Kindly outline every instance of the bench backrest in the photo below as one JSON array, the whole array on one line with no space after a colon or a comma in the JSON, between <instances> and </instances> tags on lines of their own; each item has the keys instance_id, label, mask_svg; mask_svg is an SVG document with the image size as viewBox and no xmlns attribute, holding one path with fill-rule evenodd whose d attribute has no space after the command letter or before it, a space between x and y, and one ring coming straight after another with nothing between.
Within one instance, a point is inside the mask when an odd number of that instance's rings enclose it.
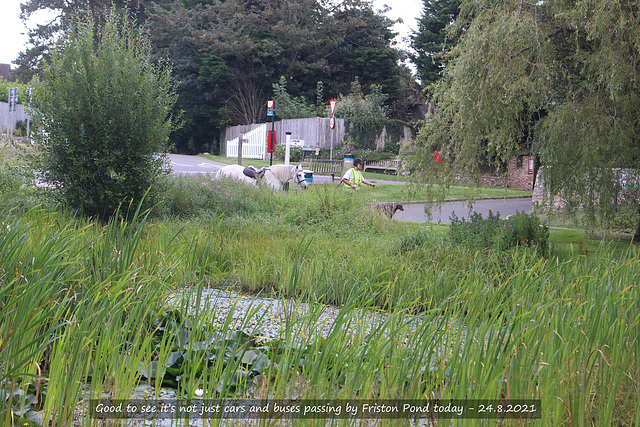
<instances>
[{"instance_id":1,"label":"bench backrest","mask_svg":"<svg viewBox=\"0 0 640 427\"><path fill-rule=\"evenodd\" d=\"M330 174L341 175L344 165L344 160L332 160L312 159L310 165L311 169L318 174Z\"/></svg>"}]
</instances>

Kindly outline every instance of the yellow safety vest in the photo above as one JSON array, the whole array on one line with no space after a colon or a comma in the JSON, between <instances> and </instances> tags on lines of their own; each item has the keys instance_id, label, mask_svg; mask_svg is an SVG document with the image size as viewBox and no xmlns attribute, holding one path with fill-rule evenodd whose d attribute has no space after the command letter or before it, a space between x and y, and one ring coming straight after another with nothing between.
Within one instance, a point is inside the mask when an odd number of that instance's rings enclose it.
<instances>
[{"instance_id":1,"label":"yellow safety vest","mask_svg":"<svg viewBox=\"0 0 640 427\"><path fill-rule=\"evenodd\" d=\"M362 185L363 177L361 172L354 167L353 169L352 167L352 178L351 183L356 185L356 187L360 187ZM343 185L347 188L351 188L349 185L345 184Z\"/></svg>"}]
</instances>

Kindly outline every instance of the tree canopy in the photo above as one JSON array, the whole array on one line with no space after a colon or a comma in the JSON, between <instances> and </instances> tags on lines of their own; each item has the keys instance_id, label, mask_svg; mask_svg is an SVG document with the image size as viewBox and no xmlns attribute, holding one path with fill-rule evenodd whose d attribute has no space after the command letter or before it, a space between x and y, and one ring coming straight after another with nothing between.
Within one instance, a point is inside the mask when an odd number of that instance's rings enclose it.
<instances>
[{"instance_id":1,"label":"tree canopy","mask_svg":"<svg viewBox=\"0 0 640 427\"><path fill-rule=\"evenodd\" d=\"M113 3L118 10L125 11L144 27L152 42L152 53L155 59L169 59L173 65L174 77L178 83L179 98L175 109L184 111L184 126L172 135L172 141L181 152L199 152L208 150L222 127L237 124L246 124L266 120L265 109L266 101L274 96L273 87L283 76L290 97L314 105L318 81L322 82L327 98L336 98L341 94L346 95L357 76L365 87L374 84L380 86L392 111L404 114L408 106L403 95L409 85L403 82L407 75L398 64L399 52L393 44L392 21L374 9L370 0L350 0L342 2L331 2L323 0L205 0L181 0L87 1L25 0L22 16L25 20L34 12L45 9L57 12L57 18L31 32L31 47L20 55L18 75L24 81L41 72L41 66L50 61L50 48L63 39L75 16L90 16L98 23L102 22L106 9Z\"/></svg>"},{"instance_id":2,"label":"tree canopy","mask_svg":"<svg viewBox=\"0 0 640 427\"><path fill-rule=\"evenodd\" d=\"M425 169L435 169L430 161L432 149L443 149L445 161L439 173L459 171L461 166L473 173L481 162L499 164L518 154L528 151L534 152L545 169L544 180L551 194L562 194L570 207L584 207L589 212L611 213L615 206L610 202L618 188L615 168L628 168L637 173L640 156L640 7L637 2L615 2L608 0L549 1L533 3L511 0L498 3L484 0L470 0L463 3L456 25L465 29L459 44L454 48L443 78L435 85L434 96L437 112L427 121L418 138L417 161ZM632 186L628 184L625 197L638 205ZM640 223L636 238L640 238Z\"/></svg>"},{"instance_id":3,"label":"tree canopy","mask_svg":"<svg viewBox=\"0 0 640 427\"><path fill-rule=\"evenodd\" d=\"M313 105L317 97L317 84L321 81L327 97L336 97L341 93L346 94L357 76L367 85L380 84L391 104L402 101L400 81L401 71L397 61L399 52L392 45L393 34L390 29L393 22L374 11L367 0L352 0L336 4L314 0L288 0L275 2L267 0L231 0L186 6L184 2L166 0L149 9L147 23L158 55L167 56L174 62L176 75L180 82L180 107L186 111L187 128L192 117L194 127L209 125L248 124L265 120L266 100L274 96L273 87L286 87L287 94L300 105ZM213 58L219 61L215 73L204 62ZM297 113L289 111L287 117L306 115L304 111ZM193 130L186 128L181 133L194 134ZM197 119L195 111L203 117Z\"/></svg>"},{"instance_id":4,"label":"tree canopy","mask_svg":"<svg viewBox=\"0 0 640 427\"><path fill-rule=\"evenodd\" d=\"M446 54L457 42L459 38L459 31L450 31L458 16L461 0L423 0L424 6L422 14L417 20L418 28L411 34L411 46L413 50L410 58L416 67L418 76L422 84L427 87L439 80L446 61Z\"/></svg>"}]
</instances>

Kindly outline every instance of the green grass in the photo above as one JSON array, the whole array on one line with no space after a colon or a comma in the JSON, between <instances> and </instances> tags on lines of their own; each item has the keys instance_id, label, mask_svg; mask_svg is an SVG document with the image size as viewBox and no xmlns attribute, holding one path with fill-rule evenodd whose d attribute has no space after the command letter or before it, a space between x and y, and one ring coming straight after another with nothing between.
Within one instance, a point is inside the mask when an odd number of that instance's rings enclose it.
<instances>
[{"instance_id":1,"label":"green grass","mask_svg":"<svg viewBox=\"0 0 640 427\"><path fill-rule=\"evenodd\" d=\"M137 384L148 384L157 397L164 378L173 382L179 395L193 397L200 386L209 396L316 399L423 399L427 396L462 399L541 398L541 421L505 421L502 425L638 425L640 421L640 288L639 248L619 242L600 243L575 230L551 230L551 254L546 259L523 247L510 251L472 249L449 242L445 225L397 223L365 208L365 199L328 188L282 195L258 188L232 194L200 180L197 188L172 186L167 201L176 205L150 218L130 207L123 209L122 218L103 226L55 209L3 210L0 217L0 388L17 399L0 401L4 425L24 425L23 419L7 415L28 404L56 426L69 426L81 398L98 398L104 393L126 399ZM194 313L186 299L177 305L177 312L167 304L168 295L179 289L191 290L196 299L205 286L234 283L237 289L311 303L310 316L287 323L282 340L265 344L237 333L231 337L208 321L217 309L213 305ZM326 338L299 342L322 311L324 303L342 307ZM483 420L463 419L451 425L494 425ZM248 317L237 319L228 314L225 327L248 322ZM154 378L145 377L139 367L159 367ZM298 421L296 425L325 425L325 420ZM392 419L382 425L410 425ZM384 314L377 324L366 316ZM198 202L178 205L185 197Z\"/></svg>"}]
</instances>

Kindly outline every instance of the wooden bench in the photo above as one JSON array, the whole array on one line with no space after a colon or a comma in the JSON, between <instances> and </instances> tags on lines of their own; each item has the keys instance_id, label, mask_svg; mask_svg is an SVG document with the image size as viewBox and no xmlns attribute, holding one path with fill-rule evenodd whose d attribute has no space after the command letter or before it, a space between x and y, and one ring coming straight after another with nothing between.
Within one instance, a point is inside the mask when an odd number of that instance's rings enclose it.
<instances>
[{"instance_id":1,"label":"wooden bench","mask_svg":"<svg viewBox=\"0 0 640 427\"><path fill-rule=\"evenodd\" d=\"M331 175L333 181L336 175L341 179L344 165L344 160L333 160L311 159L310 164L310 168L315 174L322 175Z\"/></svg>"},{"instance_id":2,"label":"wooden bench","mask_svg":"<svg viewBox=\"0 0 640 427\"><path fill-rule=\"evenodd\" d=\"M388 160L384 160L365 162L364 171L370 170L372 169L387 172L387 171L397 173L399 165L399 159L390 159Z\"/></svg>"}]
</instances>

